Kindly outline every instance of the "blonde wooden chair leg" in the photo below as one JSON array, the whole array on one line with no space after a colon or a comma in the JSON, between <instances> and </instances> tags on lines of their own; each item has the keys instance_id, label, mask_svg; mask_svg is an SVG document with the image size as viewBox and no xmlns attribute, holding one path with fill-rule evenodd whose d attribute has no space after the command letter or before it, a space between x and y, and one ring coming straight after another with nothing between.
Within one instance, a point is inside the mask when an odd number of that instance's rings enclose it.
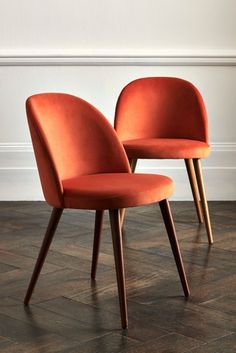
<instances>
[{"instance_id":1,"label":"blonde wooden chair leg","mask_svg":"<svg viewBox=\"0 0 236 353\"><path fill-rule=\"evenodd\" d=\"M197 181L196 178L195 171L192 159L185 159L185 163L188 175L191 188L193 196L197 214L199 222L199 223L203 223L203 217L202 212L200 199Z\"/></svg>"},{"instance_id":2,"label":"blonde wooden chair leg","mask_svg":"<svg viewBox=\"0 0 236 353\"><path fill-rule=\"evenodd\" d=\"M207 201L205 191L202 172L201 163L200 159L193 159L194 166L200 195L203 213L208 239L209 244L212 244L213 242L213 237L212 232L210 219Z\"/></svg>"}]
</instances>

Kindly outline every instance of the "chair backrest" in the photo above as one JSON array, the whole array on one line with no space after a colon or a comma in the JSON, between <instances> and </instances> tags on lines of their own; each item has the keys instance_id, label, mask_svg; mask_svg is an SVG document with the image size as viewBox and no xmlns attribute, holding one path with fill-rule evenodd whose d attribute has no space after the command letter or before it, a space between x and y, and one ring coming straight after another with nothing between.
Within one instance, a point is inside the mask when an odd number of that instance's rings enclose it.
<instances>
[{"instance_id":1,"label":"chair backrest","mask_svg":"<svg viewBox=\"0 0 236 353\"><path fill-rule=\"evenodd\" d=\"M122 141L139 138L181 138L192 139L207 142L208 136L207 115L203 99L196 87L191 83L182 79L171 77L148 77L135 80L128 84L122 91L117 102L115 118L115 128L119 136Z\"/></svg>"},{"instance_id":2,"label":"chair backrest","mask_svg":"<svg viewBox=\"0 0 236 353\"><path fill-rule=\"evenodd\" d=\"M97 109L87 102L77 97L71 95L60 93L44 93L29 97L26 103L26 108L29 126L44 195L47 202L54 207L63 207L63 190L62 181L71 178L82 175L102 173L130 172L129 164L122 145L119 140L116 133L110 124L105 118Z\"/></svg>"}]
</instances>

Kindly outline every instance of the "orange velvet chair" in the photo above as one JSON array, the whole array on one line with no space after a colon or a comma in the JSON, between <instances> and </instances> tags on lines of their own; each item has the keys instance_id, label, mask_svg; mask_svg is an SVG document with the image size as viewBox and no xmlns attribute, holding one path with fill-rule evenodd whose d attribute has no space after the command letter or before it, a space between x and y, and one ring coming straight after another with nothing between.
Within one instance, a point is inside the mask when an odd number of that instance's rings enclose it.
<instances>
[{"instance_id":1,"label":"orange velvet chair","mask_svg":"<svg viewBox=\"0 0 236 353\"><path fill-rule=\"evenodd\" d=\"M132 174L126 154L113 128L100 112L87 102L72 95L56 93L47 93L31 96L26 103L26 107L29 126L43 191L46 200L53 208L49 223L24 301L26 306L29 302L64 208L96 210L93 257L91 276L95 278L104 209L109 211L115 261L121 315L122 327L126 328L128 323L124 268L123 249L119 213L119 209L159 202L165 224L185 296L189 296L189 290L179 249L171 213L167 199L173 192L173 183L171 179L162 175Z\"/></svg>"},{"instance_id":2,"label":"orange velvet chair","mask_svg":"<svg viewBox=\"0 0 236 353\"><path fill-rule=\"evenodd\" d=\"M208 134L207 115L203 99L201 95L195 86L189 82L182 79L170 77L148 77L135 80L128 84L122 91L118 99L115 116L115 128L119 137L122 142L130 161L132 171L134 172L136 165L138 159L184 159L186 166L195 204L199 222L202 223L204 218L209 243L212 244L213 240L210 220L207 201L205 193L201 165L201 158L207 157L210 152L210 147L208 143Z\"/></svg>"}]
</instances>

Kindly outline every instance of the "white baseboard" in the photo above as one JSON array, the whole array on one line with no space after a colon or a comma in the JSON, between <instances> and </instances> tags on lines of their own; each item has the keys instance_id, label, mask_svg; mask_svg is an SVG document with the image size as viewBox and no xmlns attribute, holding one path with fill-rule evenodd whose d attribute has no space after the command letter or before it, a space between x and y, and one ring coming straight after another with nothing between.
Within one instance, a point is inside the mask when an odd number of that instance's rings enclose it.
<instances>
[{"instance_id":1,"label":"white baseboard","mask_svg":"<svg viewBox=\"0 0 236 353\"><path fill-rule=\"evenodd\" d=\"M0 143L0 200L43 200L43 196L31 144L27 143ZM206 191L209 200L236 200L236 142L228 143L212 143L212 152L211 156L202 162ZM184 164L182 160L143 160L138 162L137 172L162 174L171 176L175 183L175 192L172 198L174 200L192 200L192 197Z\"/></svg>"}]
</instances>

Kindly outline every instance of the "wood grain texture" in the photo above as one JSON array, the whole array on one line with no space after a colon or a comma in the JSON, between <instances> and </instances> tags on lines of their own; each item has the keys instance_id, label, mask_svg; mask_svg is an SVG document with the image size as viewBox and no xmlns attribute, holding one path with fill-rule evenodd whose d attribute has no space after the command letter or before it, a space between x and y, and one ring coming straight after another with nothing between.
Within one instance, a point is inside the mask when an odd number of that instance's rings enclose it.
<instances>
[{"instance_id":1,"label":"wood grain texture","mask_svg":"<svg viewBox=\"0 0 236 353\"><path fill-rule=\"evenodd\" d=\"M124 333L120 327L120 317L111 233L108 214L104 214L103 235L100 247L99 265L95 282L90 279L93 238L94 212L84 211L64 210L53 242L50 248L35 291L29 307L24 307L23 302L25 293L41 244L51 209L44 202L0 202L0 224L1 228L0 247L0 353L37 353L41 352L54 353L143 353L151 352L234 353L236 348L236 221L236 202L210 202L211 218L214 235L214 246L208 246L204 225L196 227L194 202L171 202L171 208L187 276L191 290L191 295L188 300L184 298L162 217L157 205L128 209L126 215L126 222L123 239L129 319L129 330Z\"/></svg>"},{"instance_id":2,"label":"wood grain texture","mask_svg":"<svg viewBox=\"0 0 236 353\"><path fill-rule=\"evenodd\" d=\"M200 197L199 193L198 186L196 178L195 171L192 159L185 159L185 163L187 171L190 184L193 197L196 209L198 219L199 223L203 223L203 217L201 207Z\"/></svg>"}]
</instances>

